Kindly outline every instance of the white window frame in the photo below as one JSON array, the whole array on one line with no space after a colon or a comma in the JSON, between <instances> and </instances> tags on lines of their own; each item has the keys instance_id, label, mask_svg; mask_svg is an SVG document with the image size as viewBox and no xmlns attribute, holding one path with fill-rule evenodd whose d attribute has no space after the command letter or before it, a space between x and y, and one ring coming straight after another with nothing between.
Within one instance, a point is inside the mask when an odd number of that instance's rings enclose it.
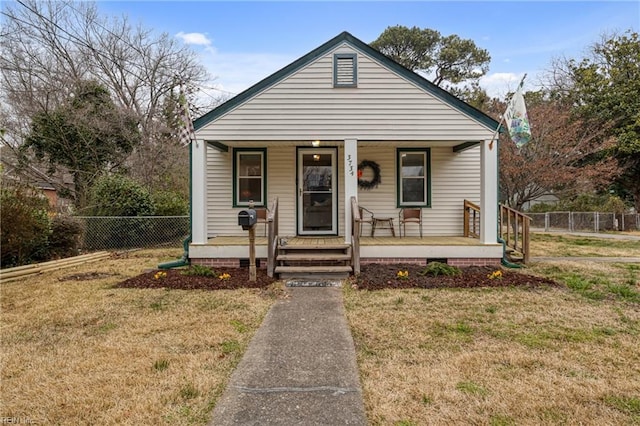
<instances>
[{"instance_id":1,"label":"white window frame","mask_svg":"<svg viewBox=\"0 0 640 426\"><path fill-rule=\"evenodd\" d=\"M430 148L397 148L397 162L396 166L397 186L397 207L401 208L410 207L417 207L426 208L431 207L431 164ZM403 173L402 160L403 154L419 154L420 152L423 156L424 176L418 177L406 177L401 174ZM404 179L420 179L424 180L424 201L420 202L410 201L403 201L403 185Z\"/></svg>"},{"instance_id":2,"label":"white window frame","mask_svg":"<svg viewBox=\"0 0 640 426\"><path fill-rule=\"evenodd\" d=\"M266 163L266 149L245 148L234 148L233 175L234 182L233 189L233 207L245 207L249 206L249 201L240 201L240 179L261 179L261 201L254 200L254 206L266 206ZM240 163L242 155L259 155L261 158L261 173L259 176L255 175L240 175L241 168Z\"/></svg>"}]
</instances>

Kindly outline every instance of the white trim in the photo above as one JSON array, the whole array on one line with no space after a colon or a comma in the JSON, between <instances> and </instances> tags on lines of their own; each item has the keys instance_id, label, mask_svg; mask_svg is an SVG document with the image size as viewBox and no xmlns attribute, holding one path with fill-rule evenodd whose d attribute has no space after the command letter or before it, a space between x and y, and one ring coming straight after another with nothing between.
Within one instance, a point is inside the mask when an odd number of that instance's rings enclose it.
<instances>
[{"instance_id":1,"label":"white trim","mask_svg":"<svg viewBox=\"0 0 640 426\"><path fill-rule=\"evenodd\" d=\"M480 175L481 196L480 205L481 212L480 239L481 243L486 244L497 244L498 199L498 142L491 144L492 140L484 140L481 144L481 149L480 162L481 166Z\"/></svg>"},{"instance_id":2,"label":"white trim","mask_svg":"<svg viewBox=\"0 0 640 426\"><path fill-rule=\"evenodd\" d=\"M189 249L189 258L219 259L230 258L249 258L249 245L234 245L218 246L203 244L190 244ZM267 258L267 245L256 245L255 249L257 258Z\"/></svg>"},{"instance_id":3,"label":"white trim","mask_svg":"<svg viewBox=\"0 0 640 426\"><path fill-rule=\"evenodd\" d=\"M422 245L414 246L409 245L403 246L360 246L360 259L373 258L395 258L399 259L406 258L487 258L502 258L502 245L496 244L491 245L477 246L464 246L432 245L426 246Z\"/></svg>"},{"instance_id":4,"label":"white trim","mask_svg":"<svg viewBox=\"0 0 640 426\"><path fill-rule=\"evenodd\" d=\"M192 154L191 177L191 188L192 192L191 196L192 220L192 242L195 244L205 244L207 241L207 144L202 141L199 143L196 141L191 143Z\"/></svg>"},{"instance_id":5,"label":"white trim","mask_svg":"<svg viewBox=\"0 0 640 426\"><path fill-rule=\"evenodd\" d=\"M357 139L345 139L344 144L344 227L345 231L344 235L345 239L345 243L351 243L351 216L351 197L358 197L357 172L358 159L357 152Z\"/></svg>"},{"instance_id":6,"label":"white trim","mask_svg":"<svg viewBox=\"0 0 640 426\"><path fill-rule=\"evenodd\" d=\"M297 151L297 232L298 235L337 235L339 231L338 226L338 163L338 150L334 147L315 148L301 147ZM326 155L330 155L331 159L331 230L304 230L304 210L305 208L303 200L305 192L304 189L304 176L303 159L304 155L315 155L313 154Z\"/></svg>"}]
</instances>

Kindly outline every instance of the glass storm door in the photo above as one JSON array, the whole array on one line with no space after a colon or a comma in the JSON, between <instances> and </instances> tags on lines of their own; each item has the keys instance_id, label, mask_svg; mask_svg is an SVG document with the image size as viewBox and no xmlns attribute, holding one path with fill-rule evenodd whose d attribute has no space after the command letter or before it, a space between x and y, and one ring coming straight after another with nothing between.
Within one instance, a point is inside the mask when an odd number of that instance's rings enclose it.
<instances>
[{"instance_id":1,"label":"glass storm door","mask_svg":"<svg viewBox=\"0 0 640 426\"><path fill-rule=\"evenodd\" d=\"M299 235L337 235L337 187L336 162L337 150L332 148L300 148L298 152L298 174L297 179L298 207L297 218Z\"/></svg>"}]
</instances>

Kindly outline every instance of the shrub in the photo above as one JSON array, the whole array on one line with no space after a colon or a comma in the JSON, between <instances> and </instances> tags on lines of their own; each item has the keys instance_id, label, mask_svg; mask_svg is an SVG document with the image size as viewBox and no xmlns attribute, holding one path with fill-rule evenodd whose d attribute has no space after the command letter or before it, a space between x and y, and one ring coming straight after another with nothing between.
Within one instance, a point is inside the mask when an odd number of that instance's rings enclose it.
<instances>
[{"instance_id":1,"label":"shrub","mask_svg":"<svg viewBox=\"0 0 640 426\"><path fill-rule=\"evenodd\" d=\"M1 220L0 233L1 258L0 263L2 267L7 267L25 264L46 259L48 250L49 235L51 231L48 213L48 200L28 187L20 186L18 187L2 187L0 197L0 216Z\"/></svg>"},{"instance_id":2,"label":"shrub","mask_svg":"<svg viewBox=\"0 0 640 426\"><path fill-rule=\"evenodd\" d=\"M119 175L114 175L100 178L92 188L90 198L90 213L94 216L114 216L87 221L85 236L87 249L120 249L146 246L147 237L153 230L153 223L146 219L137 216L151 216L156 213L150 192L133 180L127 177ZM127 219L114 218L125 216Z\"/></svg>"},{"instance_id":3,"label":"shrub","mask_svg":"<svg viewBox=\"0 0 640 426\"><path fill-rule=\"evenodd\" d=\"M189 267L189 268L182 271L182 275L193 276L200 276L211 277L216 275L216 272L210 268L205 266L194 264Z\"/></svg>"},{"instance_id":4,"label":"shrub","mask_svg":"<svg viewBox=\"0 0 640 426\"><path fill-rule=\"evenodd\" d=\"M150 193L141 185L129 178L121 175L113 175L100 178L92 188L90 195L90 213L94 216L150 216L155 214L155 207Z\"/></svg>"},{"instance_id":5,"label":"shrub","mask_svg":"<svg viewBox=\"0 0 640 426\"><path fill-rule=\"evenodd\" d=\"M436 276L440 275L451 276L457 275L461 273L461 270L457 267L448 265L444 263L438 262L431 262L421 271L417 273L422 276L429 275Z\"/></svg>"},{"instance_id":6,"label":"shrub","mask_svg":"<svg viewBox=\"0 0 640 426\"><path fill-rule=\"evenodd\" d=\"M187 199L179 193L171 191L158 191L153 194L152 197L155 208L155 216L183 216L189 214L189 203Z\"/></svg>"},{"instance_id":7,"label":"shrub","mask_svg":"<svg viewBox=\"0 0 640 426\"><path fill-rule=\"evenodd\" d=\"M49 258L63 258L77 255L79 253L80 239L83 229L81 222L79 220L69 216L59 215L54 217L51 223L51 234L49 240Z\"/></svg>"}]
</instances>

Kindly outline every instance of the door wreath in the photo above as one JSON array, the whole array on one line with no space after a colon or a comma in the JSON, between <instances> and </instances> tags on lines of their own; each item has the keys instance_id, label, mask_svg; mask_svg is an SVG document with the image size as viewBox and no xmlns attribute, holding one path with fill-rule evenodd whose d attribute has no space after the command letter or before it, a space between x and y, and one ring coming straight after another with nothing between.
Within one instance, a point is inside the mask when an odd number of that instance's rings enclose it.
<instances>
[{"instance_id":1,"label":"door wreath","mask_svg":"<svg viewBox=\"0 0 640 426\"><path fill-rule=\"evenodd\" d=\"M358 165L358 186L365 190L369 190L377 187L381 183L381 179L380 166L376 162L367 160L362 160ZM370 168L373 174L373 178L370 180L365 180L361 179L363 174L363 169Z\"/></svg>"}]
</instances>

